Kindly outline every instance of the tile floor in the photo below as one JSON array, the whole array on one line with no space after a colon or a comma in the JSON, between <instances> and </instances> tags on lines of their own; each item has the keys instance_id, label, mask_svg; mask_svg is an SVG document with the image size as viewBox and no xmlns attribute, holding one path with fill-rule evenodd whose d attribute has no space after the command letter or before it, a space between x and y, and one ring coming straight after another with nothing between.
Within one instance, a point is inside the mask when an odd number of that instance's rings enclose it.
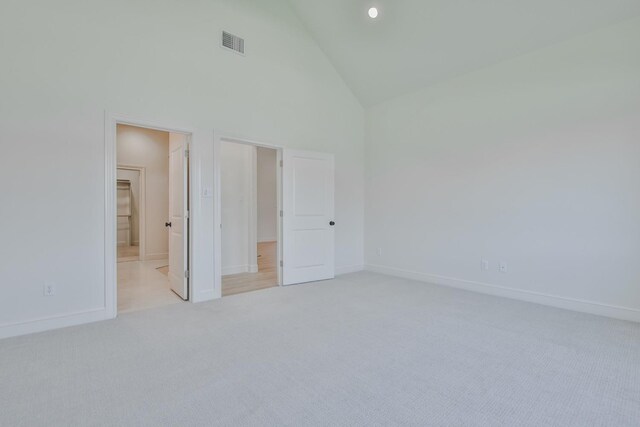
<instances>
[{"instance_id":1,"label":"tile floor","mask_svg":"<svg viewBox=\"0 0 640 427\"><path fill-rule=\"evenodd\" d=\"M156 260L154 261L143 261L122 262L117 264L118 274L118 312L123 313L164 306L182 302L182 299L170 290L168 276L160 270L168 264L168 260Z\"/></svg>"},{"instance_id":2,"label":"tile floor","mask_svg":"<svg viewBox=\"0 0 640 427\"><path fill-rule=\"evenodd\" d=\"M133 261L137 261L139 258L139 252L140 246L117 246L117 252L118 262Z\"/></svg>"}]
</instances>

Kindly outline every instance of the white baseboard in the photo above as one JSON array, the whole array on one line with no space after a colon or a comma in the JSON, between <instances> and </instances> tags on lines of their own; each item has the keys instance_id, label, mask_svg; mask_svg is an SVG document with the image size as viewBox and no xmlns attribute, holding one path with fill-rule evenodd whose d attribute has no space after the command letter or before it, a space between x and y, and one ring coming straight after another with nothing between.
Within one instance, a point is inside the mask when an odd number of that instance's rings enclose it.
<instances>
[{"instance_id":1,"label":"white baseboard","mask_svg":"<svg viewBox=\"0 0 640 427\"><path fill-rule=\"evenodd\" d=\"M439 285L462 289L497 296L540 304L570 310L636 322L640 322L640 310L631 308L611 305L585 300L564 297L485 283L399 269L391 267L369 264L364 267L368 271Z\"/></svg>"},{"instance_id":2,"label":"white baseboard","mask_svg":"<svg viewBox=\"0 0 640 427\"><path fill-rule=\"evenodd\" d=\"M335 272L336 275L340 275L358 272L365 270L364 265L360 264L358 265L353 265L336 267Z\"/></svg>"},{"instance_id":3,"label":"white baseboard","mask_svg":"<svg viewBox=\"0 0 640 427\"><path fill-rule=\"evenodd\" d=\"M257 264L255 265L253 265L249 266L248 271L250 273L257 273L259 270L259 268Z\"/></svg>"},{"instance_id":4,"label":"white baseboard","mask_svg":"<svg viewBox=\"0 0 640 427\"><path fill-rule=\"evenodd\" d=\"M147 254L143 257L145 261L164 260L168 260L169 258L169 254L167 253L159 253L155 254Z\"/></svg>"},{"instance_id":5,"label":"white baseboard","mask_svg":"<svg viewBox=\"0 0 640 427\"><path fill-rule=\"evenodd\" d=\"M110 319L105 308L95 309L66 314L49 318L43 318L12 324L7 324L0 326L0 339L40 332L99 321Z\"/></svg>"}]
</instances>

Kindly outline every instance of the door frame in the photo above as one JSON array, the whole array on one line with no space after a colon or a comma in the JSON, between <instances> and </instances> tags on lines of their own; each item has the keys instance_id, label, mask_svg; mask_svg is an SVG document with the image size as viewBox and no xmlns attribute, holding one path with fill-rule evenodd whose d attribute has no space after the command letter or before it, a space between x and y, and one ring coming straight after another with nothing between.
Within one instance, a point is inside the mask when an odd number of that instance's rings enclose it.
<instances>
[{"instance_id":1,"label":"door frame","mask_svg":"<svg viewBox=\"0 0 640 427\"><path fill-rule=\"evenodd\" d=\"M117 188L117 125L126 125L166 132L183 134L187 136L187 149L191 149L193 137L195 130L178 126L168 126L151 121L134 118L105 111L105 245L105 308L107 318L117 318L117 200L116 196ZM193 272L192 262L193 258L193 215L192 211L193 206L194 186L189 184L189 218L187 254L188 263L187 268ZM189 164L189 177L185 176L192 185L195 171L191 163L191 156L186 160ZM189 278L189 301L192 301L192 279Z\"/></svg>"},{"instance_id":2,"label":"door frame","mask_svg":"<svg viewBox=\"0 0 640 427\"><path fill-rule=\"evenodd\" d=\"M217 132L214 139L214 214L215 218L214 253L214 298L222 298L222 267L221 263L222 249L222 222L221 197L222 193L221 184L221 147L223 142L234 143L276 150L277 174L276 186L277 190L277 210L282 213L282 193L283 189L282 170L283 146L239 136ZM256 239L256 249L250 250L250 254L257 252L257 230L253 223L256 219L256 195L257 190L255 178L256 171L252 171L252 187L251 220L250 239ZM282 216L279 214L277 224L277 278L278 286L282 286L282 238ZM255 170L255 157L254 155L253 166Z\"/></svg>"},{"instance_id":3,"label":"door frame","mask_svg":"<svg viewBox=\"0 0 640 427\"><path fill-rule=\"evenodd\" d=\"M122 170L135 171L139 173L139 180L140 184L139 193L139 211L138 213L139 217L138 221L139 239L139 261L145 261L146 257L146 168L142 166L129 165L123 164L118 164L116 170Z\"/></svg>"}]
</instances>

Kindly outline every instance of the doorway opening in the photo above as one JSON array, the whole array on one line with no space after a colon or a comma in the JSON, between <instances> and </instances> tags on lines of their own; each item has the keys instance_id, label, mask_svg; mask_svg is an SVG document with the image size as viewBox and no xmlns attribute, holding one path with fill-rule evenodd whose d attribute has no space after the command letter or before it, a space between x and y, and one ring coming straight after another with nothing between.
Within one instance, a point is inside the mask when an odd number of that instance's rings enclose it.
<instances>
[{"instance_id":1,"label":"doorway opening","mask_svg":"<svg viewBox=\"0 0 640 427\"><path fill-rule=\"evenodd\" d=\"M280 286L279 252L280 248L280 212L279 201L280 171L279 162L280 154L279 149L239 142L222 141L220 149L220 168L222 232L221 244L222 252L221 260L222 268L222 297Z\"/></svg>"},{"instance_id":2,"label":"doorway opening","mask_svg":"<svg viewBox=\"0 0 640 427\"><path fill-rule=\"evenodd\" d=\"M139 261L145 259L140 255L145 253L144 245L145 241L144 231L145 227L145 201L144 192L146 188L146 176L144 167L119 164L117 170L117 258L118 262Z\"/></svg>"},{"instance_id":3,"label":"doorway opening","mask_svg":"<svg viewBox=\"0 0 640 427\"><path fill-rule=\"evenodd\" d=\"M116 165L115 187L116 191L116 254L117 312L121 313L135 311L178 303L189 299L188 278L189 252L189 173L188 150L190 134L121 123L117 123L115 131Z\"/></svg>"}]
</instances>

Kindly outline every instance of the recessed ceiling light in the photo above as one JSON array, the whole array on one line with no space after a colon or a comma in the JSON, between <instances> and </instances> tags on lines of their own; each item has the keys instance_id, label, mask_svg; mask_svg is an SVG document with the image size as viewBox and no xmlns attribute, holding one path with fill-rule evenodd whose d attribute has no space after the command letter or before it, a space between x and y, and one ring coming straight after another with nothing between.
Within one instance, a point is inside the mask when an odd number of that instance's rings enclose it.
<instances>
[{"instance_id":1,"label":"recessed ceiling light","mask_svg":"<svg viewBox=\"0 0 640 427\"><path fill-rule=\"evenodd\" d=\"M378 9L375 7L371 7L368 12L369 17L373 19L377 18L378 16Z\"/></svg>"}]
</instances>

